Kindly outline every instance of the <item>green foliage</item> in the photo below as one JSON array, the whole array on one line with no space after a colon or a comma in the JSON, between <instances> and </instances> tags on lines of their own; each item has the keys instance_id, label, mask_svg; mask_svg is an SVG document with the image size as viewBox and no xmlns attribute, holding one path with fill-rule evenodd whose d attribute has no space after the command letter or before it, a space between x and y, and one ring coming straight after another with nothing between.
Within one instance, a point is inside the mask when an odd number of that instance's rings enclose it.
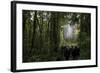
<instances>
[{"instance_id":1,"label":"green foliage","mask_svg":"<svg viewBox=\"0 0 100 73\"><path fill-rule=\"evenodd\" d=\"M90 59L91 57L91 35L90 28L91 30L90 26L91 28L90 23L91 19L90 18L90 14L82 14L81 17L81 32L79 38L80 36L80 43L79 44L81 49L80 56L81 59Z\"/></svg>"}]
</instances>

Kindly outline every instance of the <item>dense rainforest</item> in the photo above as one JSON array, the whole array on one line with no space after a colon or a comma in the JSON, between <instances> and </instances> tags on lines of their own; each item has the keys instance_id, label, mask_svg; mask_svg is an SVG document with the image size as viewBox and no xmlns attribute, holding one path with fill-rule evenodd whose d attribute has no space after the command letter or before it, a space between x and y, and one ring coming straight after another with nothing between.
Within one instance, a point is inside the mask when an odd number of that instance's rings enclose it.
<instances>
[{"instance_id":1,"label":"dense rainforest","mask_svg":"<svg viewBox=\"0 0 100 73\"><path fill-rule=\"evenodd\" d=\"M24 10L22 11L23 27L23 62L35 62L52 61L56 61L73 60L81 60L90 59L91 57L91 15L88 13L82 13L68 12L64 12L46 11L28 10Z\"/></svg>"}]
</instances>

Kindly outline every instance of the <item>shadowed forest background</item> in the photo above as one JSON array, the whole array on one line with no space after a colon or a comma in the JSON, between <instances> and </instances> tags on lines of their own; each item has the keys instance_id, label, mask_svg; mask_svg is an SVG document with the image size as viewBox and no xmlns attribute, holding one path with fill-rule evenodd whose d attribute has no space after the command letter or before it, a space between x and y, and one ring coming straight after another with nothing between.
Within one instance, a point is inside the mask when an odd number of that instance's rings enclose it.
<instances>
[{"instance_id":1,"label":"shadowed forest background","mask_svg":"<svg viewBox=\"0 0 100 73\"><path fill-rule=\"evenodd\" d=\"M91 15L88 13L84 13L66 12L62 12L46 11L42 11L28 10L24 10L22 11L23 19L23 62L35 62L52 61L56 61L73 60L82 60L91 59Z\"/></svg>"}]
</instances>

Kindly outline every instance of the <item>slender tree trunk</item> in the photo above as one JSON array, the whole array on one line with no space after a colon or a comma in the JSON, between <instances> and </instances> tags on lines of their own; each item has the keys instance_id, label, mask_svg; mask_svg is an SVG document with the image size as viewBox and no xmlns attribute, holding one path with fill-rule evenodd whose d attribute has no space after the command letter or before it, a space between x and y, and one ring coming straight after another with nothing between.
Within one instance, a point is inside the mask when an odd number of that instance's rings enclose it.
<instances>
[{"instance_id":1,"label":"slender tree trunk","mask_svg":"<svg viewBox=\"0 0 100 73\"><path fill-rule=\"evenodd\" d=\"M37 24L36 26L37 15L37 11L35 11L33 24L33 29L32 42L31 49L34 48L35 44L35 38L36 32L36 28Z\"/></svg>"}]
</instances>

